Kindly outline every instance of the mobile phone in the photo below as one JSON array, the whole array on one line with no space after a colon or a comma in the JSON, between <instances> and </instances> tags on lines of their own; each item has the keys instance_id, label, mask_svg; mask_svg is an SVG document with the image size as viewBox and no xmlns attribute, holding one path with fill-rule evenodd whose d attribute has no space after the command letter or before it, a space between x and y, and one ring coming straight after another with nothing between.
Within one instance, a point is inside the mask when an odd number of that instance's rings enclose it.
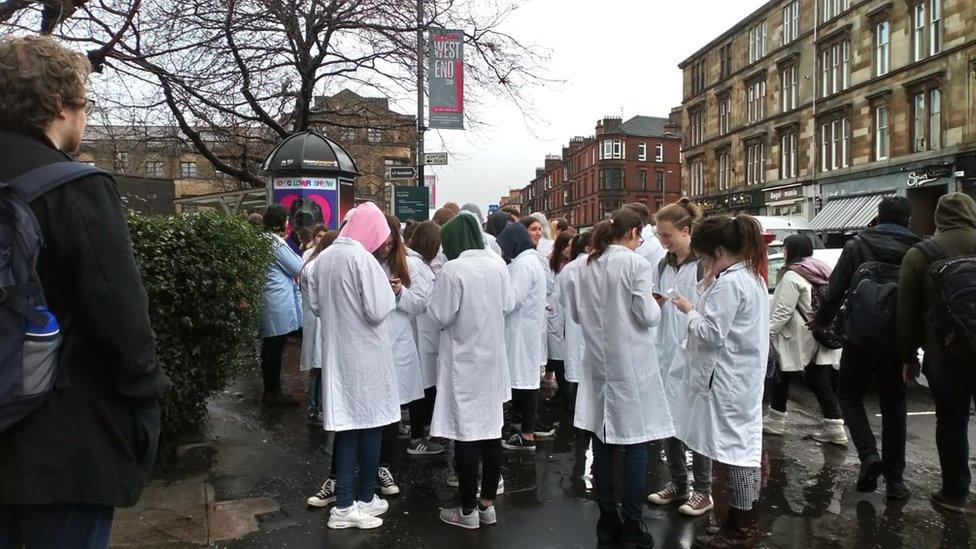
<instances>
[{"instance_id":1,"label":"mobile phone","mask_svg":"<svg viewBox=\"0 0 976 549\"><path fill-rule=\"evenodd\" d=\"M672 288L668 288L670 289L666 290L665 294L669 299L673 300L681 296Z\"/></svg>"}]
</instances>

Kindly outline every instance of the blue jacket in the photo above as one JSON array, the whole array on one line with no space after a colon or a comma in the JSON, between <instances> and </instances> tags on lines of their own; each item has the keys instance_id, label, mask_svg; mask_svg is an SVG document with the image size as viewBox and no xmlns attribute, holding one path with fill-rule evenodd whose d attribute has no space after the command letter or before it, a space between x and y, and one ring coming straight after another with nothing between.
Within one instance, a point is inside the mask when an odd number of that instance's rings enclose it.
<instances>
[{"instance_id":1,"label":"blue jacket","mask_svg":"<svg viewBox=\"0 0 976 549\"><path fill-rule=\"evenodd\" d=\"M300 329L302 323L302 308L299 290L294 278L300 274L303 264L301 257L295 254L283 239L276 235L270 235L273 241L274 260L268 269L266 283L263 294L263 305L261 325L261 337L270 337L284 335Z\"/></svg>"}]
</instances>

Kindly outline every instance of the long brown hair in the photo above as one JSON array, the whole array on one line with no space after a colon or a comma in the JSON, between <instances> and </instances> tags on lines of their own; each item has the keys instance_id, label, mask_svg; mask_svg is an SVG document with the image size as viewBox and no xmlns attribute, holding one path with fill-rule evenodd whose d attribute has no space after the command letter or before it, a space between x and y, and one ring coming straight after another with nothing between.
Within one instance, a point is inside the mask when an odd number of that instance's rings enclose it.
<instances>
[{"instance_id":1,"label":"long brown hair","mask_svg":"<svg viewBox=\"0 0 976 549\"><path fill-rule=\"evenodd\" d=\"M554 242L552 252L549 259L550 267L553 273L559 273L568 262L563 256L563 252L566 248L571 246L574 235L568 231L564 231L559 233Z\"/></svg>"},{"instance_id":2,"label":"long brown hair","mask_svg":"<svg viewBox=\"0 0 976 549\"><path fill-rule=\"evenodd\" d=\"M754 217L744 214L740 214L735 217L725 216L715 216L707 218L696 228L692 235L692 247L697 253L715 257L715 251L720 247L730 253L741 255L753 272L764 279L768 279L768 268L767 245L763 237L761 226Z\"/></svg>"},{"instance_id":3,"label":"long brown hair","mask_svg":"<svg viewBox=\"0 0 976 549\"><path fill-rule=\"evenodd\" d=\"M440 227L433 221L425 221L416 225L412 233L408 243L408 247L421 255L426 263L430 264L437 256L440 250L441 244L441 240Z\"/></svg>"},{"instance_id":4,"label":"long brown hair","mask_svg":"<svg viewBox=\"0 0 976 549\"><path fill-rule=\"evenodd\" d=\"M335 230L327 230L317 245L313 248L313 252L310 257L308 262L315 258L333 243L338 238L339 232Z\"/></svg>"},{"instance_id":5,"label":"long brown hair","mask_svg":"<svg viewBox=\"0 0 976 549\"><path fill-rule=\"evenodd\" d=\"M607 249L613 242L626 236L631 230L636 229L639 233L643 227L643 223L639 214L630 208L621 208L613 213L610 219L602 221L596 225L593 231L591 246L591 252L586 263L591 263L603 255Z\"/></svg>"},{"instance_id":6,"label":"long brown hair","mask_svg":"<svg viewBox=\"0 0 976 549\"><path fill-rule=\"evenodd\" d=\"M656 221L659 225L662 221L666 221L672 224L679 230L683 229L687 227L689 231L693 230L694 224L700 221L702 214L700 206L687 197L683 197L676 203L669 204L661 209L656 216Z\"/></svg>"},{"instance_id":7,"label":"long brown hair","mask_svg":"<svg viewBox=\"0 0 976 549\"><path fill-rule=\"evenodd\" d=\"M390 270L392 276L399 279L404 287L409 287L411 283L410 275L406 257L407 257L406 250L400 230L400 222L398 218L389 214L385 214L391 233L393 240L393 246L391 251L385 260Z\"/></svg>"}]
</instances>

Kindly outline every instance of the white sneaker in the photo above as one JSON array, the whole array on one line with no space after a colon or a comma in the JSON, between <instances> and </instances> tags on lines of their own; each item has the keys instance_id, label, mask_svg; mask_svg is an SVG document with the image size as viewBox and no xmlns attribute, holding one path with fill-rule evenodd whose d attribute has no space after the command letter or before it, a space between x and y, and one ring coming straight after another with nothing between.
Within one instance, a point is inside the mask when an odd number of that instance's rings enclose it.
<instances>
[{"instance_id":1,"label":"white sneaker","mask_svg":"<svg viewBox=\"0 0 976 549\"><path fill-rule=\"evenodd\" d=\"M480 525L480 519L479 514L476 509L466 516L460 507L449 509L441 509L439 515L442 521L450 525L468 529L478 529Z\"/></svg>"},{"instance_id":2,"label":"white sneaker","mask_svg":"<svg viewBox=\"0 0 976 549\"><path fill-rule=\"evenodd\" d=\"M496 495L503 495L505 491L504 480L500 475L498 485L496 491ZM481 485L481 481L479 478L479 487L477 497L481 497L481 491L480 487Z\"/></svg>"},{"instance_id":3,"label":"white sneaker","mask_svg":"<svg viewBox=\"0 0 976 549\"><path fill-rule=\"evenodd\" d=\"M455 488L459 488L459 481L456 473L452 472L449 472L446 478L446 484L450 487Z\"/></svg>"},{"instance_id":4,"label":"white sneaker","mask_svg":"<svg viewBox=\"0 0 976 549\"><path fill-rule=\"evenodd\" d=\"M336 500L335 485L335 479L327 479L320 488L319 492L307 499L307 505L315 507L325 507Z\"/></svg>"},{"instance_id":5,"label":"white sneaker","mask_svg":"<svg viewBox=\"0 0 976 549\"><path fill-rule=\"evenodd\" d=\"M377 484L382 495L390 496L391 495L395 495L400 493L400 489L395 483L393 476L388 467L379 467L377 475Z\"/></svg>"},{"instance_id":6,"label":"white sneaker","mask_svg":"<svg viewBox=\"0 0 976 549\"><path fill-rule=\"evenodd\" d=\"M844 421L841 419L823 419L822 428L820 431L816 432L811 435L812 439L822 443L830 443L845 446L848 440L844 426Z\"/></svg>"},{"instance_id":7,"label":"white sneaker","mask_svg":"<svg viewBox=\"0 0 976 549\"><path fill-rule=\"evenodd\" d=\"M479 517L479 523L487 525L493 525L497 523L497 518L495 506L493 505L484 510L479 509L478 513Z\"/></svg>"},{"instance_id":8,"label":"white sneaker","mask_svg":"<svg viewBox=\"0 0 976 549\"><path fill-rule=\"evenodd\" d=\"M368 515L374 517L378 517L389 511L389 506L388 502L374 495L372 501L368 502L357 502L357 504L362 511Z\"/></svg>"},{"instance_id":9,"label":"white sneaker","mask_svg":"<svg viewBox=\"0 0 976 549\"><path fill-rule=\"evenodd\" d=\"M370 516L363 512L359 505L355 504L345 509L332 508L330 518L327 524L329 528L336 529L345 529L349 528L366 529L372 529L381 526L383 523L382 519Z\"/></svg>"},{"instance_id":10,"label":"white sneaker","mask_svg":"<svg viewBox=\"0 0 976 549\"><path fill-rule=\"evenodd\" d=\"M786 424L787 414L776 410L770 409L767 414L763 419L763 432L770 435L781 436L786 433Z\"/></svg>"}]
</instances>

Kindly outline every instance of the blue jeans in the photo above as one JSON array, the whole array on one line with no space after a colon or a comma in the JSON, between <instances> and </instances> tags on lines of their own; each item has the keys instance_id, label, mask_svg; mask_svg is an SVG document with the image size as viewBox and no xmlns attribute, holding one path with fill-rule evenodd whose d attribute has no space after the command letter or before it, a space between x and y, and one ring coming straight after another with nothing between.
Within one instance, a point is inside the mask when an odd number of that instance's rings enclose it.
<instances>
[{"instance_id":1,"label":"blue jeans","mask_svg":"<svg viewBox=\"0 0 976 549\"><path fill-rule=\"evenodd\" d=\"M309 413L318 413L322 412L321 405L322 388L321 383L321 369L317 368L314 368L309 371L308 384L308 407Z\"/></svg>"},{"instance_id":2,"label":"blue jeans","mask_svg":"<svg viewBox=\"0 0 976 549\"><path fill-rule=\"evenodd\" d=\"M375 492L383 427L336 432L334 444L337 507L343 509L350 507L356 500L367 502L372 501ZM359 472L359 490L354 490L357 468Z\"/></svg>"},{"instance_id":3,"label":"blue jeans","mask_svg":"<svg viewBox=\"0 0 976 549\"><path fill-rule=\"evenodd\" d=\"M664 447L673 483L680 489L688 489L688 479L685 455L686 447L682 441L672 437L664 440ZM707 494L711 494L712 472L712 459L692 451L693 487L695 491Z\"/></svg>"},{"instance_id":4,"label":"blue jeans","mask_svg":"<svg viewBox=\"0 0 976 549\"><path fill-rule=\"evenodd\" d=\"M645 479L647 464L647 443L641 443L626 445L605 444L593 435L593 472L599 506L602 512L616 511L616 499L614 485L614 453L619 448L624 454L624 465L623 478L624 488L622 510L624 517L629 520L641 520L645 490Z\"/></svg>"},{"instance_id":5,"label":"blue jeans","mask_svg":"<svg viewBox=\"0 0 976 549\"><path fill-rule=\"evenodd\" d=\"M0 505L0 549L32 549L51 548L80 549L103 549L108 547L114 511L114 507L98 505L65 503L57 504L22 506L12 505Z\"/></svg>"}]
</instances>

